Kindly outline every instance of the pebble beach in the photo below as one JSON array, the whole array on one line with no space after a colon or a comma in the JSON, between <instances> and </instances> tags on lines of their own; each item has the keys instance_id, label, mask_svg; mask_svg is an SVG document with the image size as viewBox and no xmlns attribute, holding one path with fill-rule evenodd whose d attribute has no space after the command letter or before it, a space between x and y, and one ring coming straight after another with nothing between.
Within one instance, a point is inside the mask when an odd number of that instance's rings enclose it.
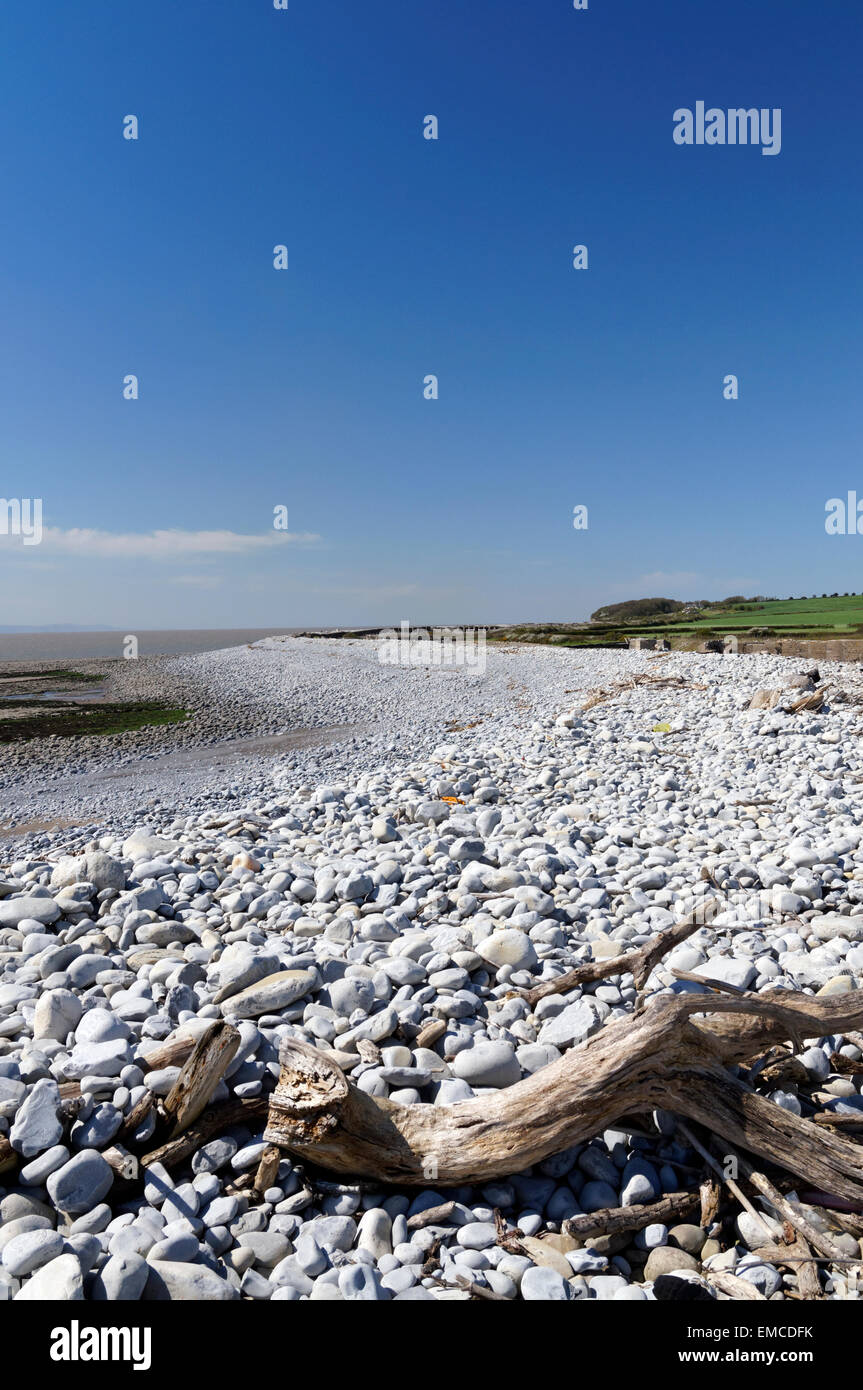
<instances>
[{"instance_id":1,"label":"pebble beach","mask_svg":"<svg viewBox=\"0 0 863 1390\"><path fill-rule=\"evenodd\" d=\"M391 1188L333 1178L283 1153L264 1191L252 1183L267 1149L265 1112L230 1126L175 1163L145 1162L159 1112L181 1071L164 1057L226 1019L241 1040L209 1103L266 1101L278 1078L280 1044L293 1037L330 1053L361 1092L406 1106L449 1107L517 1085L634 1010L638 991L630 973L529 1002L522 995L582 964L641 946L711 897L721 910L653 969L645 993L701 991L697 975L752 994L780 989L827 997L859 989L863 972L863 680L856 664L825 663L813 673L798 658L489 646L486 671L380 664L375 641L273 636L238 648L103 666L112 699L165 698L189 709L186 722L119 734L4 745L0 767L0 1300L653 1301L663 1275L695 1283L706 1298L727 1298L710 1274L730 1274L767 1300L797 1298L799 1273L755 1254L783 1225L767 1204L698 1225L698 1218L580 1240L564 1224L595 1212L654 1203L699 1181L703 1160L666 1112L655 1111L650 1129L612 1128L527 1170L472 1187ZM782 1080L750 1078L754 1089L791 1114L863 1115L863 1037L836 1035L799 1040ZM801 1207L844 1257L816 1266L824 1298L854 1299L861 1242L800 1193ZM821 708L791 710L804 692L824 689ZM772 708L749 708L762 690L777 692ZM135 1167L118 1177L117 1144Z\"/></svg>"}]
</instances>

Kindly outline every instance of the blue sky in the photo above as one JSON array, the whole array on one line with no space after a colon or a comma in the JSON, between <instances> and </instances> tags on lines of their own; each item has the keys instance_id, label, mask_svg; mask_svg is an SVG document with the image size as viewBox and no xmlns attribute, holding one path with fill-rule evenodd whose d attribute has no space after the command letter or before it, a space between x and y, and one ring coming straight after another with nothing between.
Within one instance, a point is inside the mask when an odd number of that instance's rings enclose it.
<instances>
[{"instance_id":1,"label":"blue sky","mask_svg":"<svg viewBox=\"0 0 863 1390\"><path fill-rule=\"evenodd\" d=\"M860 79L863 29L859 0L724 0L590 0L587 12L561 0L292 0L284 13L267 0L4 1L0 229L0 496L43 498L43 544L0 535L0 624L87 623L136 628L582 618L602 602L654 593L685 597L861 590L862 537L825 535L825 500L863 486L860 452ZM672 139L674 110L707 106L782 108L782 153L765 158L758 147L679 147ZM589 506L589 530L572 530L573 505ZM271 527L277 504L289 508L289 536ZM572 269L574 244L589 246L589 270ZM289 270L273 269L273 246L289 246ZM739 376L740 400L722 398L726 374ZM139 140L122 139L125 115L139 117ZM139 376L139 400L123 400L126 374ZM439 400L423 399L426 374L439 376ZM439 140L422 138L427 114L439 117Z\"/></svg>"}]
</instances>

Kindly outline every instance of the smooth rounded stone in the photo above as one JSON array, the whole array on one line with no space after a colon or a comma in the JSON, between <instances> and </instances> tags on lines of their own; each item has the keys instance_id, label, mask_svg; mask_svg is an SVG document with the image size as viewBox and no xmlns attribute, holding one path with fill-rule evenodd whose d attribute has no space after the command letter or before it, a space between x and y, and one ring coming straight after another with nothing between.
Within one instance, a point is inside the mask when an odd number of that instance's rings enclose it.
<instances>
[{"instance_id":1,"label":"smooth rounded stone","mask_svg":"<svg viewBox=\"0 0 863 1390\"><path fill-rule=\"evenodd\" d=\"M612 1158L604 1149L595 1144L591 1144L580 1153L577 1159L577 1167L590 1178L602 1183L616 1187L620 1180L620 1173Z\"/></svg>"},{"instance_id":2,"label":"smooth rounded stone","mask_svg":"<svg viewBox=\"0 0 863 1390\"><path fill-rule=\"evenodd\" d=\"M204 1264L170 1261L151 1261L148 1276L143 1295L145 1301L233 1301L240 1297L239 1289Z\"/></svg>"},{"instance_id":3,"label":"smooth rounded stone","mask_svg":"<svg viewBox=\"0 0 863 1390\"><path fill-rule=\"evenodd\" d=\"M553 1046L561 1050L585 1041L600 1025L600 1017L596 1009L603 1006L597 1006L586 998L567 1006L560 1012L543 1025L538 1038L540 1044Z\"/></svg>"},{"instance_id":4,"label":"smooth rounded stone","mask_svg":"<svg viewBox=\"0 0 863 1390\"><path fill-rule=\"evenodd\" d=\"M381 1277L373 1267L365 1265L347 1265L338 1272L338 1289L346 1301L378 1301L387 1300L391 1294L382 1284Z\"/></svg>"},{"instance_id":5,"label":"smooth rounded stone","mask_svg":"<svg viewBox=\"0 0 863 1390\"><path fill-rule=\"evenodd\" d=\"M123 1122L123 1113L112 1104L106 1103L96 1107L89 1118L73 1125L70 1136L73 1144L79 1148L91 1148L100 1149L106 1146L118 1131Z\"/></svg>"},{"instance_id":6,"label":"smooth rounded stone","mask_svg":"<svg viewBox=\"0 0 863 1390\"><path fill-rule=\"evenodd\" d=\"M518 930L510 929L504 929L495 931L476 946L477 954L496 968L506 965L515 970L534 970L538 963L536 952L530 937Z\"/></svg>"},{"instance_id":7,"label":"smooth rounded stone","mask_svg":"<svg viewBox=\"0 0 863 1390\"><path fill-rule=\"evenodd\" d=\"M303 1229L297 1238L293 1255L297 1268L303 1270L304 1275L309 1275L310 1279L315 1279L329 1268L329 1256L321 1249L314 1237Z\"/></svg>"},{"instance_id":8,"label":"smooth rounded stone","mask_svg":"<svg viewBox=\"0 0 863 1390\"><path fill-rule=\"evenodd\" d=\"M423 1245L409 1240L401 1242L394 1242L393 1255L403 1265L421 1265L425 1257Z\"/></svg>"},{"instance_id":9,"label":"smooth rounded stone","mask_svg":"<svg viewBox=\"0 0 863 1390\"><path fill-rule=\"evenodd\" d=\"M551 1196L546 1204L545 1211L546 1219L551 1222L561 1222L582 1214L582 1209L571 1188L562 1185Z\"/></svg>"},{"instance_id":10,"label":"smooth rounded stone","mask_svg":"<svg viewBox=\"0 0 863 1390\"><path fill-rule=\"evenodd\" d=\"M591 1296L600 1301L612 1301L620 1293L626 1290L629 1286L628 1281L620 1275L596 1275L591 1278L589 1285Z\"/></svg>"},{"instance_id":11,"label":"smooth rounded stone","mask_svg":"<svg viewBox=\"0 0 863 1390\"><path fill-rule=\"evenodd\" d=\"M746 958L713 955L708 957L703 965L696 967L693 973L705 978L714 979L741 989L747 989L754 981L758 972L754 962Z\"/></svg>"},{"instance_id":12,"label":"smooth rounded stone","mask_svg":"<svg viewBox=\"0 0 863 1390\"><path fill-rule=\"evenodd\" d=\"M566 1278L553 1268L532 1266L525 1270L520 1282L520 1291L522 1299L529 1301L569 1301L572 1297L572 1291Z\"/></svg>"},{"instance_id":13,"label":"smooth rounded stone","mask_svg":"<svg viewBox=\"0 0 863 1390\"><path fill-rule=\"evenodd\" d=\"M286 970L267 976L225 1000L221 1007L223 1015L239 1018L250 1018L279 1012L303 997L318 985L319 977L316 970Z\"/></svg>"},{"instance_id":14,"label":"smooth rounded stone","mask_svg":"<svg viewBox=\"0 0 863 1390\"><path fill-rule=\"evenodd\" d=\"M456 1239L459 1246L467 1250L484 1250L495 1245L497 1237L496 1227L493 1222L469 1222L459 1228Z\"/></svg>"},{"instance_id":15,"label":"smooth rounded stone","mask_svg":"<svg viewBox=\"0 0 863 1390\"><path fill-rule=\"evenodd\" d=\"M432 1081L432 1073L419 1068L407 1066L388 1066L383 1068L380 1074L385 1083L389 1086L398 1087L406 1087L415 1090L425 1087Z\"/></svg>"},{"instance_id":16,"label":"smooth rounded stone","mask_svg":"<svg viewBox=\"0 0 863 1390\"><path fill-rule=\"evenodd\" d=\"M754 1217L751 1213L743 1211L739 1213L735 1224L739 1235L744 1244L753 1250L770 1243L782 1240L782 1227L779 1222L764 1213L759 1213L759 1217ZM765 1233L765 1226L770 1238Z\"/></svg>"},{"instance_id":17,"label":"smooth rounded stone","mask_svg":"<svg viewBox=\"0 0 863 1390\"><path fill-rule=\"evenodd\" d=\"M356 1239L357 1225L351 1217L343 1216L322 1216L311 1221L303 1231L303 1235L309 1234L323 1251L341 1250L346 1252L350 1250Z\"/></svg>"},{"instance_id":18,"label":"smooth rounded stone","mask_svg":"<svg viewBox=\"0 0 863 1390\"><path fill-rule=\"evenodd\" d=\"M648 1301L648 1295L639 1285L626 1283L624 1287L619 1289L613 1296L613 1301Z\"/></svg>"},{"instance_id":19,"label":"smooth rounded stone","mask_svg":"<svg viewBox=\"0 0 863 1390\"><path fill-rule=\"evenodd\" d=\"M344 1301L339 1286L324 1278L320 1277L314 1281L309 1297L310 1301Z\"/></svg>"},{"instance_id":20,"label":"smooth rounded stone","mask_svg":"<svg viewBox=\"0 0 863 1390\"><path fill-rule=\"evenodd\" d=\"M481 1086L504 1088L518 1083L521 1079L521 1070L512 1044L505 1042L481 1042L459 1052L450 1066L455 1078L465 1081L472 1087Z\"/></svg>"},{"instance_id":21,"label":"smooth rounded stone","mask_svg":"<svg viewBox=\"0 0 863 1390\"><path fill-rule=\"evenodd\" d=\"M103 1242L98 1235L70 1234L65 1242L64 1251L75 1255L78 1259L83 1273L88 1273L103 1255Z\"/></svg>"},{"instance_id":22,"label":"smooth rounded stone","mask_svg":"<svg viewBox=\"0 0 863 1390\"><path fill-rule=\"evenodd\" d=\"M15 1297L15 1301L84 1301L82 1268L76 1255L67 1253L58 1256L40 1268L24 1283Z\"/></svg>"},{"instance_id":23,"label":"smooth rounded stone","mask_svg":"<svg viewBox=\"0 0 863 1390\"><path fill-rule=\"evenodd\" d=\"M287 1237L276 1232L243 1232L238 1237L238 1242L241 1248L250 1250L255 1264L265 1267L273 1267L291 1253L291 1243Z\"/></svg>"},{"instance_id":24,"label":"smooth rounded stone","mask_svg":"<svg viewBox=\"0 0 863 1390\"><path fill-rule=\"evenodd\" d=\"M392 1222L389 1214L382 1207L368 1209L359 1221L357 1229L357 1248L369 1251L376 1261L392 1254Z\"/></svg>"},{"instance_id":25,"label":"smooth rounded stone","mask_svg":"<svg viewBox=\"0 0 863 1390\"><path fill-rule=\"evenodd\" d=\"M417 1282L417 1276L415 1270L406 1266L400 1266L382 1274L380 1280L382 1288L395 1295L402 1293L415 1286Z\"/></svg>"},{"instance_id":26,"label":"smooth rounded stone","mask_svg":"<svg viewBox=\"0 0 863 1390\"><path fill-rule=\"evenodd\" d=\"M339 1036L341 1048L348 1049L363 1039L376 1043L382 1042L393 1034L399 1026L399 1016L394 1008L387 1006Z\"/></svg>"},{"instance_id":27,"label":"smooth rounded stone","mask_svg":"<svg viewBox=\"0 0 863 1390\"><path fill-rule=\"evenodd\" d=\"M654 1281L663 1275L681 1271L697 1271L701 1268L699 1261L694 1257L683 1250L666 1245L657 1247L650 1252L644 1270L644 1277L646 1282Z\"/></svg>"},{"instance_id":28,"label":"smooth rounded stone","mask_svg":"<svg viewBox=\"0 0 863 1390\"><path fill-rule=\"evenodd\" d=\"M213 1005L219 1005L245 988L277 972L278 964L277 957L257 951L245 941L230 943L224 950L215 968L218 980L218 988L213 996Z\"/></svg>"},{"instance_id":29,"label":"smooth rounded stone","mask_svg":"<svg viewBox=\"0 0 863 1390\"><path fill-rule=\"evenodd\" d=\"M0 927L18 927L21 922L32 921L41 924L53 924L61 915L61 909L52 897L23 896L18 898L9 898L0 902Z\"/></svg>"},{"instance_id":30,"label":"smooth rounded stone","mask_svg":"<svg viewBox=\"0 0 863 1390\"><path fill-rule=\"evenodd\" d=\"M848 976L844 975L840 975L832 977L819 987L816 992L818 996L829 996L838 995L854 991L856 987L855 981Z\"/></svg>"},{"instance_id":31,"label":"smooth rounded stone","mask_svg":"<svg viewBox=\"0 0 863 1390\"><path fill-rule=\"evenodd\" d=\"M84 1012L75 1030L76 1044L86 1043L97 1044L115 1041L127 1041L130 1036L130 1030L127 1024L117 1017L110 1009L95 1007Z\"/></svg>"},{"instance_id":32,"label":"smooth rounded stone","mask_svg":"<svg viewBox=\"0 0 863 1390\"><path fill-rule=\"evenodd\" d=\"M664 1245L668 1243L668 1228L662 1223L652 1223L636 1235L635 1245L640 1249L649 1251Z\"/></svg>"},{"instance_id":33,"label":"smooth rounded stone","mask_svg":"<svg viewBox=\"0 0 863 1390\"><path fill-rule=\"evenodd\" d=\"M415 986L421 984L426 980L427 974L426 968L408 957L399 955L381 961L381 969L394 984L400 987L407 985Z\"/></svg>"},{"instance_id":34,"label":"smooth rounded stone","mask_svg":"<svg viewBox=\"0 0 863 1390\"><path fill-rule=\"evenodd\" d=\"M57 1144L63 1134L63 1125L58 1116L60 1101L59 1087L53 1079L44 1078L37 1081L18 1109L9 1136L11 1146L25 1158L32 1158Z\"/></svg>"},{"instance_id":35,"label":"smooth rounded stone","mask_svg":"<svg viewBox=\"0 0 863 1390\"><path fill-rule=\"evenodd\" d=\"M300 1267L293 1254L282 1260L269 1273L269 1281L276 1287L287 1287L295 1290L298 1296L310 1294L313 1287L313 1280Z\"/></svg>"},{"instance_id":36,"label":"smooth rounded stone","mask_svg":"<svg viewBox=\"0 0 863 1390\"><path fill-rule=\"evenodd\" d=\"M541 1229L544 1224L544 1218L541 1213L534 1212L532 1213L521 1213L518 1217L516 1223L519 1230L526 1236L533 1236Z\"/></svg>"},{"instance_id":37,"label":"smooth rounded stone","mask_svg":"<svg viewBox=\"0 0 863 1390\"><path fill-rule=\"evenodd\" d=\"M120 1073L132 1060L131 1048L125 1039L115 1039L103 1042L76 1044L68 1060L64 1065L64 1075L67 1080L81 1080L84 1076L93 1075L107 1077L117 1077Z\"/></svg>"},{"instance_id":38,"label":"smooth rounded stone","mask_svg":"<svg viewBox=\"0 0 863 1390\"><path fill-rule=\"evenodd\" d=\"M21 1169L19 1176L21 1183L27 1186L42 1186L50 1174L67 1162L70 1156L69 1150L63 1145L55 1145L39 1155Z\"/></svg>"},{"instance_id":39,"label":"smooth rounded stone","mask_svg":"<svg viewBox=\"0 0 863 1390\"><path fill-rule=\"evenodd\" d=\"M607 1182L595 1180L586 1182L579 1196L579 1202L584 1212L589 1214L607 1208L615 1208L620 1205L617 1190Z\"/></svg>"},{"instance_id":40,"label":"smooth rounded stone","mask_svg":"<svg viewBox=\"0 0 863 1390\"><path fill-rule=\"evenodd\" d=\"M182 1069L178 1066L168 1066L145 1073L144 1084L154 1095L165 1097L169 1094L179 1077Z\"/></svg>"},{"instance_id":41,"label":"smooth rounded stone","mask_svg":"<svg viewBox=\"0 0 863 1390\"><path fill-rule=\"evenodd\" d=\"M171 1176L161 1163L157 1161L147 1165L144 1175L144 1198L152 1206L159 1206L174 1188L174 1182Z\"/></svg>"},{"instance_id":42,"label":"smooth rounded stone","mask_svg":"<svg viewBox=\"0 0 863 1390\"><path fill-rule=\"evenodd\" d=\"M82 1014L82 1006L79 997L67 989L58 988L43 992L38 999L33 1019L33 1036L37 1039L49 1038L65 1042L69 1034L77 1028Z\"/></svg>"},{"instance_id":43,"label":"smooth rounded stone","mask_svg":"<svg viewBox=\"0 0 863 1390\"><path fill-rule=\"evenodd\" d=\"M796 1060L802 1064L808 1073L811 1080L818 1082L826 1081L831 1071L830 1061L821 1047L810 1047L798 1055Z\"/></svg>"},{"instance_id":44,"label":"smooth rounded stone","mask_svg":"<svg viewBox=\"0 0 863 1390\"><path fill-rule=\"evenodd\" d=\"M125 870L120 862L101 850L89 850L82 855L62 856L52 871L50 886L54 888L65 888L75 884L88 884L98 893L108 889L122 890L125 885Z\"/></svg>"},{"instance_id":45,"label":"smooth rounded stone","mask_svg":"<svg viewBox=\"0 0 863 1390\"><path fill-rule=\"evenodd\" d=\"M672 1227L668 1231L668 1239L671 1244L685 1251L696 1259L700 1258L704 1245L707 1239L707 1232L702 1228L690 1223L682 1223Z\"/></svg>"},{"instance_id":46,"label":"smooth rounded stone","mask_svg":"<svg viewBox=\"0 0 863 1390\"><path fill-rule=\"evenodd\" d=\"M238 1145L235 1140L228 1138L219 1138L208 1142L195 1152L191 1161L192 1172L202 1175L217 1172L231 1161L238 1151Z\"/></svg>"},{"instance_id":47,"label":"smooth rounded stone","mask_svg":"<svg viewBox=\"0 0 863 1390\"><path fill-rule=\"evenodd\" d=\"M79 956L72 960L66 969L67 982L74 988L85 989L94 984L99 974L117 969L117 961L106 954L86 953Z\"/></svg>"},{"instance_id":48,"label":"smooth rounded stone","mask_svg":"<svg viewBox=\"0 0 863 1390\"><path fill-rule=\"evenodd\" d=\"M410 1105L418 1103L421 1101L420 1093L416 1088L406 1087L397 1089L391 1090L389 1094L389 1098L392 1103L402 1105Z\"/></svg>"},{"instance_id":49,"label":"smooth rounded stone","mask_svg":"<svg viewBox=\"0 0 863 1390\"><path fill-rule=\"evenodd\" d=\"M26 1083L13 1077L0 1076L0 1118L7 1120L12 1120L18 1108L26 1095Z\"/></svg>"},{"instance_id":50,"label":"smooth rounded stone","mask_svg":"<svg viewBox=\"0 0 863 1390\"><path fill-rule=\"evenodd\" d=\"M38 1229L16 1235L2 1250L2 1264L13 1278L23 1278L63 1253L64 1238L58 1231Z\"/></svg>"},{"instance_id":51,"label":"smooth rounded stone","mask_svg":"<svg viewBox=\"0 0 863 1390\"><path fill-rule=\"evenodd\" d=\"M199 1256L200 1248L197 1238L192 1233L177 1233L154 1243L147 1253L147 1263L167 1261L172 1262L186 1262L194 1260Z\"/></svg>"},{"instance_id":52,"label":"smooth rounded stone","mask_svg":"<svg viewBox=\"0 0 863 1390\"><path fill-rule=\"evenodd\" d=\"M490 1289L501 1297L508 1299L515 1299L518 1294L518 1286L511 1277L494 1268L490 1268L484 1271L484 1278Z\"/></svg>"},{"instance_id":53,"label":"smooth rounded stone","mask_svg":"<svg viewBox=\"0 0 863 1390\"><path fill-rule=\"evenodd\" d=\"M105 1203L100 1203L90 1211L77 1217L70 1227L71 1233L100 1233L106 1230L112 1218L111 1208Z\"/></svg>"},{"instance_id":54,"label":"smooth rounded stone","mask_svg":"<svg viewBox=\"0 0 863 1390\"><path fill-rule=\"evenodd\" d=\"M137 863L142 860L149 861L164 856L174 857L181 849L180 842L155 835L149 828L139 827L123 842L121 850L122 857Z\"/></svg>"},{"instance_id":55,"label":"smooth rounded stone","mask_svg":"<svg viewBox=\"0 0 863 1390\"><path fill-rule=\"evenodd\" d=\"M54 1222L51 1216L31 1213L13 1219L0 1226L0 1255L8 1244L22 1234L34 1231L53 1229Z\"/></svg>"},{"instance_id":56,"label":"smooth rounded stone","mask_svg":"<svg viewBox=\"0 0 863 1390\"><path fill-rule=\"evenodd\" d=\"M242 1277L240 1292L244 1296L257 1300L269 1300L275 1291L274 1286L257 1270L251 1268L246 1270Z\"/></svg>"},{"instance_id":57,"label":"smooth rounded stone","mask_svg":"<svg viewBox=\"0 0 863 1390\"><path fill-rule=\"evenodd\" d=\"M110 1234L109 1245L109 1251L111 1255L118 1255L139 1254L146 1257L157 1241L158 1237L151 1227L134 1222L122 1228L115 1230Z\"/></svg>"},{"instance_id":58,"label":"smooth rounded stone","mask_svg":"<svg viewBox=\"0 0 863 1390\"><path fill-rule=\"evenodd\" d=\"M765 1298L769 1299L782 1288L782 1277L779 1271L771 1265L759 1261L753 1256L746 1256L738 1262L735 1268L735 1275L750 1282Z\"/></svg>"},{"instance_id":59,"label":"smooth rounded stone","mask_svg":"<svg viewBox=\"0 0 863 1390\"><path fill-rule=\"evenodd\" d=\"M532 1074L560 1059L561 1053L557 1048L549 1044L529 1043L518 1048L516 1054L520 1066L527 1074Z\"/></svg>"},{"instance_id":60,"label":"smooth rounded stone","mask_svg":"<svg viewBox=\"0 0 863 1390\"><path fill-rule=\"evenodd\" d=\"M51 1201L62 1213L76 1215L89 1211L99 1204L109 1191L113 1183L114 1173L99 1151L86 1148L49 1176L46 1185Z\"/></svg>"},{"instance_id":61,"label":"smooth rounded stone","mask_svg":"<svg viewBox=\"0 0 863 1390\"><path fill-rule=\"evenodd\" d=\"M281 1285L274 1288L270 1296L270 1301L300 1301L301 1295L298 1290L290 1286L285 1285Z\"/></svg>"},{"instance_id":62,"label":"smooth rounded stone","mask_svg":"<svg viewBox=\"0 0 863 1390\"><path fill-rule=\"evenodd\" d=\"M435 1106L443 1106L452 1105L464 1100L473 1098L474 1094L473 1088L465 1081L459 1078L446 1078L440 1082L438 1091L434 1102Z\"/></svg>"},{"instance_id":63,"label":"smooth rounded stone","mask_svg":"<svg viewBox=\"0 0 863 1390\"><path fill-rule=\"evenodd\" d=\"M621 1206L648 1204L658 1200L662 1191L661 1183L654 1167L644 1159L636 1157L627 1162L622 1174Z\"/></svg>"},{"instance_id":64,"label":"smooth rounded stone","mask_svg":"<svg viewBox=\"0 0 863 1390\"><path fill-rule=\"evenodd\" d=\"M608 1257L589 1247L566 1251L566 1258L571 1268L573 1274L579 1275L596 1274L602 1273L608 1266Z\"/></svg>"}]
</instances>

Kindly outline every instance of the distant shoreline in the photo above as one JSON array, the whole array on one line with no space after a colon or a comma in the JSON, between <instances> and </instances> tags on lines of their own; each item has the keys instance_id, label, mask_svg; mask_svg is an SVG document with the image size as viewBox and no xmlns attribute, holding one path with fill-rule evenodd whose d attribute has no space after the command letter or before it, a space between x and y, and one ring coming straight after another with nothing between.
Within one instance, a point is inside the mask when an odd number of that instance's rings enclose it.
<instances>
[{"instance_id":1,"label":"distant shoreline","mask_svg":"<svg viewBox=\"0 0 863 1390\"><path fill-rule=\"evenodd\" d=\"M192 654L240 646L270 636L293 635L301 630L284 627L235 629L129 629L51 632L0 632L0 663L53 661L72 662L90 659L105 660L122 659L124 654L124 640L129 633L137 637L139 654L143 656Z\"/></svg>"}]
</instances>

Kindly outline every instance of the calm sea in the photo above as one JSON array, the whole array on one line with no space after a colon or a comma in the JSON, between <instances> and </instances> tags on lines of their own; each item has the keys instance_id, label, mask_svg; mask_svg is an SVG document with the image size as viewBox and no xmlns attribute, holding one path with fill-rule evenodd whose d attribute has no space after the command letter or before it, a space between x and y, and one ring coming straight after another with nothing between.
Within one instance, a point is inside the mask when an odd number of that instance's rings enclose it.
<instances>
[{"instance_id":1,"label":"calm sea","mask_svg":"<svg viewBox=\"0 0 863 1390\"><path fill-rule=\"evenodd\" d=\"M125 632L97 631L93 632L29 633L0 633L0 661L58 661L65 665L84 658L122 658ZM300 630L287 628L266 629L136 630L140 655L194 653L242 645L268 636L292 634Z\"/></svg>"}]
</instances>

